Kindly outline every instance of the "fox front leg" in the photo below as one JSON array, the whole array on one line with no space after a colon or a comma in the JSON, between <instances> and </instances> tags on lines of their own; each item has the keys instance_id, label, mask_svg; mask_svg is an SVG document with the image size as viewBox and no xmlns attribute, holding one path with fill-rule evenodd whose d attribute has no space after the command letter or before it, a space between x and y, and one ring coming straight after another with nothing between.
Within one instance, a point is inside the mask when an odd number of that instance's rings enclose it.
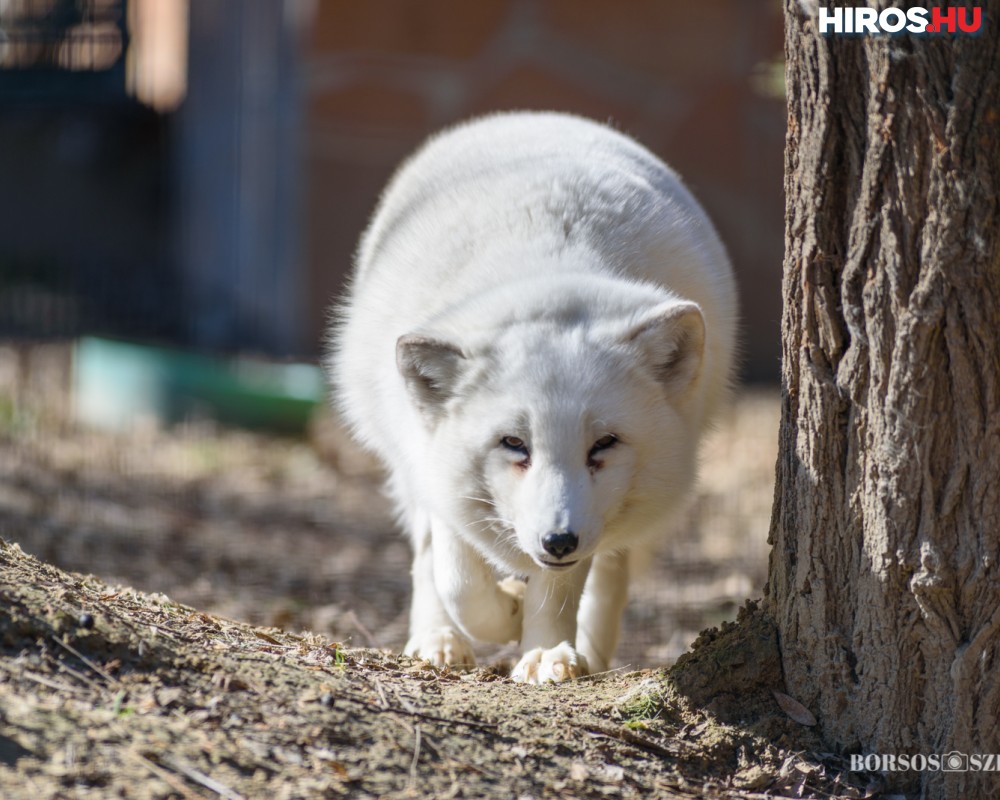
<instances>
[{"instance_id":1,"label":"fox front leg","mask_svg":"<svg viewBox=\"0 0 1000 800\"><path fill-rule=\"evenodd\" d=\"M607 671L616 648L622 615L628 600L629 554L622 552L608 552L595 555L585 586L578 614L578 626L576 643L578 652L585 656L592 674Z\"/></svg>"},{"instance_id":2,"label":"fox front leg","mask_svg":"<svg viewBox=\"0 0 1000 800\"><path fill-rule=\"evenodd\" d=\"M475 666L475 657L471 643L467 637L458 630L452 617L446 609L435 584L435 574L431 532L429 522L414 531L414 559L412 571L413 589L411 602L409 638L404 650L404 654L428 661L438 668L471 668Z\"/></svg>"},{"instance_id":3,"label":"fox front leg","mask_svg":"<svg viewBox=\"0 0 1000 800\"><path fill-rule=\"evenodd\" d=\"M577 616L584 587L590 567L589 559L565 571L544 570L530 576L526 586L523 628L521 640L523 655L511 674L512 679L518 682L537 684L560 682L588 674L589 668L586 658L576 650Z\"/></svg>"},{"instance_id":4,"label":"fox front leg","mask_svg":"<svg viewBox=\"0 0 1000 800\"><path fill-rule=\"evenodd\" d=\"M442 605L463 634L471 639L486 642L505 643L519 639L521 635L523 612L523 584L509 579L498 582L498 575L474 548L445 526L435 521L431 523L434 584Z\"/></svg>"}]
</instances>

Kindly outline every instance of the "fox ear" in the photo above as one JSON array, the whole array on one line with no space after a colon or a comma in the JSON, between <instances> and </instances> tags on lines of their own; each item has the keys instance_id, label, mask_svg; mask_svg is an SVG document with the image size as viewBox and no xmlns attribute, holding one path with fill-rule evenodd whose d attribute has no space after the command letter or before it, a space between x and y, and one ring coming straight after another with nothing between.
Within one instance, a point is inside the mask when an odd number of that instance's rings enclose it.
<instances>
[{"instance_id":1,"label":"fox ear","mask_svg":"<svg viewBox=\"0 0 1000 800\"><path fill-rule=\"evenodd\" d=\"M396 350L397 367L413 397L423 409L436 410L453 395L458 379L462 372L465 357L458 347L448 342L416 334L406 334L397 339Z\"/></svg>"},{"instance_id":2,"label":"fox ear","mask_svg":"<svg viewBox=\"0 0 1000 800\"><path fill-rule=\"evenodd\" d=\"M680 301L657 306L629 327L621 341L641 350L647 365L657 379L671 392L678 392L687 389L699 374L704 354L705 332L705 323L700 307L694 302Z\"/></svg>"}]
</instances>

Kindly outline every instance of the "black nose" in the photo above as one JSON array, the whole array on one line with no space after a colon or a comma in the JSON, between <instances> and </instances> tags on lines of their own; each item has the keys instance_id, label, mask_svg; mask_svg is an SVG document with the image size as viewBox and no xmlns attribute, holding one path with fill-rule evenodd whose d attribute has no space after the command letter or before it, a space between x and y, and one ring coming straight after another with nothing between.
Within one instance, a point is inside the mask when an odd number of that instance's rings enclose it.
<instances>
[{"instance_id":1,"label":"black nose","mask_svg":"<svg viewBox=\"0 0 1000 800\"><path fill-rule=\"evenodd\" d=\"M570 531L550 532L542 539L542 544L546 552L557 558L562 558L570 554L575 551L578 545L578 538L576 534Z\"/></svg>"}]
</instances>

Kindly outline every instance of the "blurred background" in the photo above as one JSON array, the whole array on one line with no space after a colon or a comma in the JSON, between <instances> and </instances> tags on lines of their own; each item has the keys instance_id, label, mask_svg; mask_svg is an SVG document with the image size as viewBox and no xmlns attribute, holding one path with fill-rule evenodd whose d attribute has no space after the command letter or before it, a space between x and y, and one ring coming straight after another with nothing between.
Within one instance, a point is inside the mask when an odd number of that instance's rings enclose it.
<instances>
[{"instance_id":1,"label":"blurred background","mask_svg":"<svg viewBox=\"0 0 1000 800\"><path fill-rule=\"evenodd\" d=\"M678 169L715 222L733 257L742 294L744 390L705 451L705 481L690 517L637 588L620 663L638 666L673 660L700 628L734 616L737 602L760 591L766 572L766 536L775 458L783 211L782 185L784 122L781 4L775 0L640 0L617 4L596 0L0 0L0 536L54 563L260 624L307 628L359 644L399 647L405 640L409 554L380 496L378 467L354 448L328 412L318 362L328 308L341 289L359 233L395 166L430 132L470 116L509 108L559 109L607 121L635 137Z\"/></svg>"}]
</instances>

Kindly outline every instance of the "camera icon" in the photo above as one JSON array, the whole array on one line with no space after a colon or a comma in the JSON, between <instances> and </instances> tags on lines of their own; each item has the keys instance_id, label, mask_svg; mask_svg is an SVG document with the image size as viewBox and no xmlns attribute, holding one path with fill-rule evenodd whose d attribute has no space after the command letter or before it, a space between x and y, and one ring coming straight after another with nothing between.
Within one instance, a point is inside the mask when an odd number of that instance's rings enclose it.
<instances>
[{"instance_id":1,"label":"camera icon","mask_svg":"<svg viewBox=\"0 0 1000 800\"><path fill-rule=\"evenodd\" d=\"M969 770L969 756L956 750L942 755L941 766L942 771L953 772L963 772Z\"/></svg>"}]
</instances>

